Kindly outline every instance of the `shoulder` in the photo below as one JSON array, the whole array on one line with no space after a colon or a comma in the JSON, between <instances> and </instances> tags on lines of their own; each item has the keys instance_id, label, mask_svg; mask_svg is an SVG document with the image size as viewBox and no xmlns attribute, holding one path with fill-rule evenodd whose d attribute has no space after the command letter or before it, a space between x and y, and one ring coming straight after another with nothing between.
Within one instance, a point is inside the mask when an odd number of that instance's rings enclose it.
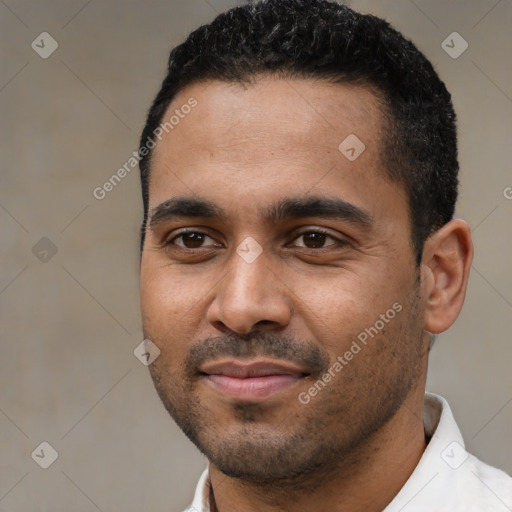
<instances>
[{"instance_id":1,"label":"shoulder","mask_svg":"<svg viewBox=\"0 0 512 512\"><path fill-rule=\"evenodd\" d=\"M512 510L512 477L503 471L487 464L483 462L474 456L470 455L472 462L472 473L480 484L480 491L482 495L500 499L509 508L503 508L503 510Z\"/></svg>"}]
</instances>

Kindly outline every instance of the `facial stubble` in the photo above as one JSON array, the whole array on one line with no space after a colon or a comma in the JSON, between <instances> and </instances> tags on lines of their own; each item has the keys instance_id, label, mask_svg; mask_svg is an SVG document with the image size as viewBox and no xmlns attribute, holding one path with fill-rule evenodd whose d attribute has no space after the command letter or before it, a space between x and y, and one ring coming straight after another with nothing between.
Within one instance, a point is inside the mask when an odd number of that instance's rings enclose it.
<instances>
[{"instance_id":1,"label":"facial stubble","mask_svg":"<svg viewBox=\"0 0 512 512\"><path fill-rule=\"evenodd\" d=\"M327 477L357 463L365 445L398 411L418 378L422 351L421 300L418 279L401 313L366 347L308 404L301 404L295 395L283 399L283 412L262 402L233 402L228 412L225 403L206 403L200 392L200 377L197 370L199 363L225 355L242 358L263 355L300 362L313 370L304 385L305 390L332 367L332 358L319 344L265 332L257 332L245 337L229 336L211 339L191 345L186 360L177 371L170 372L165 347L172 347L175 340L156 340L163 354L149 367L155 387L165 407L179 427L204 455L224 474L266 488L289 486L304 488L320 477Z\"/></svg>"}]
</instances>

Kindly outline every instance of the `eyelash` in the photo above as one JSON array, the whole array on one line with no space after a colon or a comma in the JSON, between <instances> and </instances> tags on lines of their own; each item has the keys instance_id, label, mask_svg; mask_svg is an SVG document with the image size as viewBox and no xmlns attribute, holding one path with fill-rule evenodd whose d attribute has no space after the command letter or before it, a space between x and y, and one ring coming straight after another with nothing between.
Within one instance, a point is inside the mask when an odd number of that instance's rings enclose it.
<instances>
[{"instance_id":1,"label":"eyelash","mask_svg":"<svg viewBox=\"0 0 512 512\"><path fill-rule=\"evenodd\" d=\"M303 249L316 251L320 251L334 245L343 246L348 245L348 242L335 237L328 232L320 228L315 228L295 233L293 239L294 241L307 234L322 234L335 241L336 243L326 246L318 248L311 248L299 246L300 249ZM196 234L205 236L214 239L209 234L201 231L191 230L187 230L179 233L168 240L164 241L163 246L165 247L174 246L186 251L191 252L203 251L208 248L210 249L216 246L210 246L194 248L188 248L174 244L174 241L188 234Z\"/></svg>"}]
</instances>

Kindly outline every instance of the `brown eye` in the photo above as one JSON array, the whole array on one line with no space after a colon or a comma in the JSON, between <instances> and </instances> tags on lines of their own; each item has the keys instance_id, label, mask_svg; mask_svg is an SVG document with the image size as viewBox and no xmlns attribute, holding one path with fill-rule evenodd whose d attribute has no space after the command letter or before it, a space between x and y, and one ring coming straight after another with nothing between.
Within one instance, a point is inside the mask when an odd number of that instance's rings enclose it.
<instances>
[{"instance_id":1,"label":"brown eye","mask_svg":"<svg viewBox=\"0 0 512 512\"><path fill-rule=\"evenodd\" d=\"M298 247L302 247L314 249L317 249L326 247L325 243L329 239L335 242L327 244L327 246L336 244L336 240L331 236L325 233L317 231L310 231L302 233L298 236L297 240L302 240L304 244L297 244Z\"/></svg>"},{"instance_id":2,"label":"brown eye","mask_svg":"<svg viewBox=\"0 0 512 512\"><path fill-rule=\"evenodd\" d=\"M213 239L204 233L198 232L187 232L176 236L169 241L166 245L176 245L183 248L188 249L195 249L203 247L204 242L208 239L213 240ZM208 246L215 245L213 244L209 244ZM177 242L181 240L181 243Z\"/></svg>"}]
</instances>

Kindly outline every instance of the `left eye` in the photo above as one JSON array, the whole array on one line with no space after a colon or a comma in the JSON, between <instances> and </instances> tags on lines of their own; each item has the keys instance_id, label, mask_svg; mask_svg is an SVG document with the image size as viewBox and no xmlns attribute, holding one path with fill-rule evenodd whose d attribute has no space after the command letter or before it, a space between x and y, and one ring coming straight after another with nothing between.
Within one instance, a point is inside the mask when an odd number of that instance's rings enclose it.
<instances>
[{"instance_id":1,"label":"left eye","mask_svg":"<svg viewBox=\"0 0 512 512\"><path fill-rule=\"evenodd\" d=\"M208 239L213 241L213 239L204 233L198 232L187 232L176 236L167 242L167 246L173 244L183 248L192 249L203 247L204 242ZM176 243L176 241L181 239L181 243ZM209 245L214 245L213 243Z\"/></svg>"},{"instance_id":2,"label":"left eye","mask_svg":"<svg viewBox=\"0 0 512 512\"><path fill-rule=\"evenodd\" d=\"M326 247L325 242L329 239L333 241L333 243L327 244L327 246L334 245L339 241L334 238L326 233L315 231L308 231L300 234L296 239L297 240L303 239L303 245L297 245L298 247L315 248L321 248Z\"/></svg>"}]
</instances>

